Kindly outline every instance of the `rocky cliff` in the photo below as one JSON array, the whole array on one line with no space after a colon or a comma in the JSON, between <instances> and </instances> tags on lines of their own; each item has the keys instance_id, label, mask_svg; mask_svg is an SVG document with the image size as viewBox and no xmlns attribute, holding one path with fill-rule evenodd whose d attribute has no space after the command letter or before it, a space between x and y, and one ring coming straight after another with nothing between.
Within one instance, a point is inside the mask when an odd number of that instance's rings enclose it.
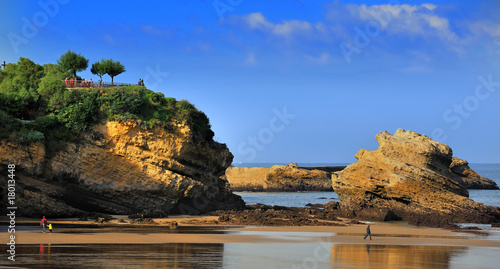
<instances>
[{"instance_id":1,"label":"rocky cliff","mask_svg":"<svg viewBox=\"0 0 500 269\"><path fill-rule=\"evenodd\" d=\"M87 135L78 143L67 143L63 149L49 155L43 144L37 143L26 147L0 141L0 167L2 180L7 180L6 168L8 164L16 164L16 200L21 216L75 216L91 212L98 212L112 214L145 214L153 216L164 216L170 213L193 214L219 209L234 209L243 207L244 203L240 197L230 193L228 182L221 178L232 161L233 157L226 146L212 141L202 141L193 137L193 130L182 124L174 126L156 126L152 129L142 127L140 123L133 121L122 123L109 121L104 124L96 125L93 133Z\"/></svg>"},{"instance_id":2,"label":"rocky cliff","mask_svg":"<svg viewBox=\"0 0 500 269\"><path fill-rule=\"evenodd\" d=\"M332 191L331 180L331 173L329 172L317 169L309 169L300 167L296 164L292 163L288 165L275 165L271 167L229 167L226 171L226 178L230 184L230 188L235 191L319 191Z\"/></svg>"},{"instance_id":3,"label":"rocky cliff","mask_svg":"<svg viewBox=\"0 0 500 269\"><path fill-rule=\"evenodd\" d=\"M446 145L433 141L428 137L411 131L397 130L394 136L387 132L382 132L376 135L380 147L375 151L361 150L355 155L359 162L347 166L343 171L332 174L333 189L338 194L340 201L338 208L343 215L362 219L383 220L405 220L412 223L430 226L435 225L440 226L444 223L453 222L468 222L487 223L500 221L500 208L489 207L468 198L468 191L454 180L459 176L449 169L452 162L452 149Z\"/></svg>"},{"instance_id":4,"label":"rocky cliff","mask_svg":"<svg viewBox=\"0 0 500 269\"><path fill-rule=\"evenodd\" d=\"M453 178L456 182L468 189L499 189L498 185L492 180L481 176L471 169L467 161L454 157L453 156L452 161L450 166L450 170L456 175Z\"/></svg>"}]
</instances>

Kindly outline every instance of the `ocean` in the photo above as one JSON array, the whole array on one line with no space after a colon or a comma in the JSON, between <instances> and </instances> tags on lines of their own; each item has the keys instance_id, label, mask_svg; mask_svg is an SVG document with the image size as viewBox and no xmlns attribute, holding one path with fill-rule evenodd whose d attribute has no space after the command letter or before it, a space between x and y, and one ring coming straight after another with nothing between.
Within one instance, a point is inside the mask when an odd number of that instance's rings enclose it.
<instances>
[{"instance_id":1,"label":"ocean","mask_svg":"<svg viewBox=\"0 0 500 269\"><path fill-rule=\"evenodd\" d=\"M291 207L304 207L308 204L323 204L329 201L339 201L336 193L332 192L235 192L235 194L240 195L246 203L250 205L259 203L263 204L284 206ZM469 194L471 199L477 202L480 202L486 205L500 207L500 190L469 190ZM500 187L500 164L470 164L469 166L480 175L496 182ZM298 165L302 167L327 166L336 166L349 165L345 163L299 163ZM234 166L249 167L269 167L275 164L266 163L243 163L241 164L233 164ZM285 163L280 165L286 165Z\"/></svg>"}]
</instances>

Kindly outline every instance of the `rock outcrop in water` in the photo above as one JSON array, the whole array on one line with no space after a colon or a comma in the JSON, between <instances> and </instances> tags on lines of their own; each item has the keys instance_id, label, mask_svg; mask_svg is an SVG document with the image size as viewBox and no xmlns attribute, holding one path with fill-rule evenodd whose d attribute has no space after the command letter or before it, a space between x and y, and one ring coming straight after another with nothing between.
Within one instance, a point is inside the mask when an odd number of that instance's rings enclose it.
<instances>
[{"instance_id":1,"label":"rock outcrop in water","mask_svg":"<svg viewBox=\"0 0 500 269\"><path fill-rule=\"evenodd\" d=\"M498 185L492 180L481 176L469 167L468 162L459 158L453 157L450 167L451 172L457 175L452 178L461 185L468 189L499 189Z\"/></svg>"},{"instance_id":2,"label":"rock outcrop in water","mask_svg":"<svg viewBox=\"0 0 500 269\"><path fill-rule=\"evenodd\" d=\"M31 216L38 217L42 214L49 216L76 216L91 212L98 212L110 214L143 214L153 216L164 216L170 213L193 214L221 209L235 209L244 207L244 200L230 192L227 181L221 178L232 161L233 157L226 146L213 141L196 140L191 129L185 125L180 124L174 127L156 126L152 129L144 129L138 122L132 121L121 123L110 121L95 127L93 134L86 135L80 143L67 143L66 148L53 154L48 154L43 144L37 143L27 147L0 141L0 161L1 179L6 181L7 165L11 163L16 165L16 200L19 211L17 216ZM2 196L7 192L2 189Z\"/></svg>"},{"instance_id":3,"label":"rock outcrop in water","mask_svg":"<svg viewBox=\"0 0 500 269\"><path fill-rule=\"evenodd\" d=\"M337 208L344 216L370 220L405 220L415 224L430 226L441 226L446 223L463 222L488 223L500 221L500 208L489 207L468 198L468 191L462 186L452 179L458 176L449 169L452 162L452 149L446 145L433 141L428 137L411 131L397 130L394 136L387 132L382 132L376 135L380 147L375 151L361 150L355 155L359 162L347 166L343 171L332 174L333 189L338 194L340 201Z\"/></svg>"},{"instance_id":4,"label":"rock outcrop in water","mask_svg":"<svg viewBox=\"0 0 500 269\"><path fill-rule=\"evenodd\" d=\"M275 191L279 192L288 191L332 191L331 180L331 172L325 171L318 169L311 169L299 167L297 164L291 163L287 165L275 165L271 167L229 167L226 171L226 177L232 190L237 191ZM344 167L338 167L338 171ZM336 167L329 167L332 169Z\"/></svg>"}]
</instances>

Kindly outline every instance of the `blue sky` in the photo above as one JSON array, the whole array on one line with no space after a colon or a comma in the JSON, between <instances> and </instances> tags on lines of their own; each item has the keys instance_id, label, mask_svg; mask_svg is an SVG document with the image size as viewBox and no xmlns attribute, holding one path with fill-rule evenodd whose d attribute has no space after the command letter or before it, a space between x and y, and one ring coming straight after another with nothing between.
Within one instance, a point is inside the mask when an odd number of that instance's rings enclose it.
<instances>
[{"instance_id":1,"label":"blue sky","mask_svg":"<svg viewBox=\"0 0 500 269\"><path fill-rule=\"evenodd\" d=\"M451 146L455 155L472 163L500 163L500 16L500 1L406 1L400 0L376 1L225 0L133 1L103 1L41 0L28 5L17 1L0 1L0 7L6 14L0 18L0 61L16 62L20 56L29 58L40 64L55 63L61 54L70 49L87 57L92 63L103 58L119 59L128 71L116 77L114 81L135 83L142 77L148 88L176 98L189 100L209 116L218 141L226 143L238 162L351 163L360 147L371 150L377 149L376 133L386 130L392 134L399 128L416 131ZM78 75L96 80L89 68Z\"/></svg>"}]
</instances>

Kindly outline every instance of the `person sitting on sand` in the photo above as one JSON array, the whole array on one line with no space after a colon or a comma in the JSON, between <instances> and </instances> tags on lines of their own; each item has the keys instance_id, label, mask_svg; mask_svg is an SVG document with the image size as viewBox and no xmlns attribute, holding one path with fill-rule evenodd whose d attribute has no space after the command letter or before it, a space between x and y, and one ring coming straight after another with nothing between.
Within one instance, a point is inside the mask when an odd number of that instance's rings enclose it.
<instances>
[{"instance_id":1,"label":"person sitting on sand","mask_svg":"<svg viewBox=\"0 0 500 269\"><path fill-rule=\"evenodd\" d=\"M44 234L46 232L46 228L45 228L48 222L46 218L45 217L44 215L40 223L40 225L42 226L42 230Z\"/></svg>"},{"instance_id":2,"label":"person sitting on sand","mask_svg":"<svg viewBox=\"0 0 500 269\"><path fill-rule=\"evenodd\" d=\"M370 236L370 240L372 240L370 226L370 224L369 224L366 229L366 234L364 238L365 241L366 237Z\"/></svg>"},{"instance_id":3,"label":"person sitting on sand","mask_svg":"<svg viewBox=\"0 0 500 269\"><path fill-rule=\"evenodd\" d=\"M49 232L50 233L52 233L52 224L50 223L48 224Z\"/></svg>"}]
</instances>

